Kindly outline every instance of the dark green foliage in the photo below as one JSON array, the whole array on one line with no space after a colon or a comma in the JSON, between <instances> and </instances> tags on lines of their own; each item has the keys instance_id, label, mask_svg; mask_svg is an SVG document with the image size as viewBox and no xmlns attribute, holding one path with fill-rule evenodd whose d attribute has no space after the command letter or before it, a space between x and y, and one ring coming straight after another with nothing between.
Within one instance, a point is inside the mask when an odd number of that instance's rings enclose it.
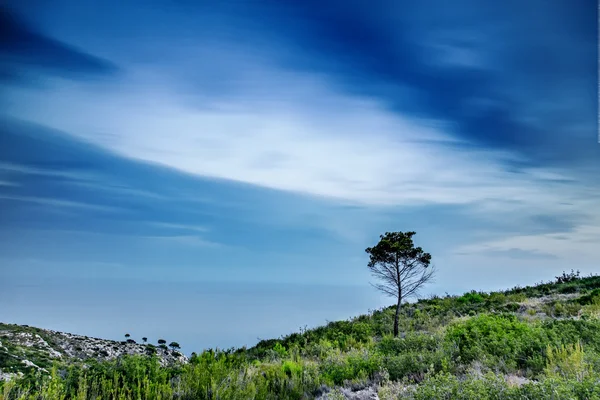
<instances>
[{"instance_id":1,"label":"dark green foliage","mask_svg":"<svg viewBox=\"0 0 600 400\"><path fill-rule=\"evenodd\" d=\"M364 350L360 351L354 350L344 356L336 355L329 357L321 363L321 370L325 380L336 385L340 385L347 381L358 379L365 380L369 378L373 378L374 374L380 370L382 365L381 357L376 353L369 352Z\"/></svg>"},{"instance_id":2,"label":"dark green foliage","mask_svg":"<svg viewBox=\"0 0 600 400\"><path fill-rule=\"evenodd\" d=\"M600 353L600 320L596 319L592 320L582 320L565 319L561 320L550 320L540 325L549 337L550 341L556 345L565 344L573 344L577 342L581 342L586 350L598 353Z\"/></svg>"},{"instance_id":3,"label":"dark green foliage","mask_svg":"<svg viewBox=\"0 0 600 400\"><path fill-rule=\"evenodd\" d=\"M465 380L447 373L442 373L430 377L421 383L410 398L417 400L502 400L543 399L559 400L566 399L600 399L599 374L593 374L580 380L557 378L544 378L537 382L527 383L521 386L511 386L502 378L492 373L487 374L480 378L475 376L468 376Z\"/></svg>"},{"instance_id":4,"label":"dark green foliage","mask_svg":"<svg viewBox=\"0 0 600 400\"><path fill-rule=\"evenodd\" d=\"M578 315L578 314L581 309L581 305L577 302L570 302L552 301L544 304L543 311L548 315L554 317L570 317Z\"/></svg>"},{"instance_id":5,"label":"dark green foliage","mask_svg":"<svg viewBox=\"0 0 600 400\"><path fill-rule=\"evenodd\" d=\"M469 364L475 361L482 361L487 365L496 367L505 372L517 370L527 370L537 373L541 372L545 364L544 359L544 351L548 341L547 335L540 326L520 321L513 315L487 315L483 314L467 320L454 323L449 326L446 335L446 341L457 346L458 351L453 362Z\"/></svg>"},{"instance_id":6,"label":"dark green foliage","mask_svg":"<svg viewBox=\"0 0 600 400\"><path fill-rule=\"evenodd\" d=\"M485 300L484 295L480 294L475 291L471 291L473 292L466 293L462 296L456 299L456 301L460 304L470 304L483 303Z\"/></svg>"},{"instance_id":7,"label":"dark green foliage","mask_svg":"<svg viewBox=\"0 0 600 400\"><path fill-rule=\"evenodd\" d=\"M572 276L569 274L562 273L567 277L557 277L555 281L551 282L543 283L534 286L520 287L516 287L505 292L505 294L513 294L520 293L526 295L526 297L539 297L556 293L577 293L586 290L600 289L600 275L594 275L586 277L579 277L579 275Z\"/></svg>"},{"instance_id":8,"label":"dark green foliage","mask_svg":"<svg viewBox=\"0 0 600 400\"><path fill-rule=\"evenodd\" d=\"M578 292L578 290L577 286L573 285L561 285L557 291L561 294L570 294Z\"/></svg>"},{"instance_id":9,"label":"dark green foliage","mask_svg":"<svg viewBox=\"0 0 600 400\"><path fill-rule=\"evenodd\" d=\"M575 320L555 320L534 324L521 321L513 315L481 315L466 321L460 321L449 326L446 335L447 342L456 345L458 349L456 362L469 363L477 360L486 363L491 367L498 368L506 372L520 370L534 375L541 373L545 365L547 345L556 346L581 342L585 348L597 353L600 349L600 323L597 319L593 321Z\"/></svg>"},{"instance_id":10,"label":"dark green foliage","mask_svg":"<svg viewBox=\"0 0 600 400\"><path fill-rule=\"evenodd\" d=\"M513 313L513 312L517 312L521 307L522 306L517 303L508 303L501 306L500 310Z\"/></svg>"},{"instance_id":11,"label":"dark green foliage","mask_svg":"<svg viewBox=\"0 0 600 400\"><path fill-rule=\"evenodd\" d=\"M402 353L415 352L431 352L436 351L440 343L440 337L437 335L425 333L409 333L403 338L395 338L391 336L387 336L381 339L376 348L384 355L397 355Z\"/></svg>"},{"instance_id":12,"label":"dark green foliage","mask_svg":"<svg viewBox=\"0 0 600 400\"><path fill-rule=\"evenodd\" d=\"M576 300L577 303L581 305L587 305L592 304L595 302L599 302L600 300L600 288L598 288L593 290L589 293L582 296L577 299Z\"/></svg>"},{"instance_id":13,"label":"dark green foliage","mask_svg":"<svg viewBox=\"0 0 600 400\"><path fill-rule=\"evenodd\" d=\"M421 381L427 372L432 371L439 371L446 370L449 366L450 356L452 353L452 348L446 346L441 336L437 334L415 333L409 333L403 338L384 337L379 343L377 348L384 357L383 364L389 375L390 379L397 380L405 378L410 381L417 382Z\"/></svg>"}]
</instances>

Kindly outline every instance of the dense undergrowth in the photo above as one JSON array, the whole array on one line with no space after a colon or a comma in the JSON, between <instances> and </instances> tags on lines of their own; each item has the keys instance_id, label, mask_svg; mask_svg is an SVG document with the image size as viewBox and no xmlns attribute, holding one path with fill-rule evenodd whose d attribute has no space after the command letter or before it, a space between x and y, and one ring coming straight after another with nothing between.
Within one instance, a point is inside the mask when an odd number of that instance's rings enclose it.
<instances>
[{"instance_id":1,"label":"dense undergrowth","mask_svg":"<svg viewBox=\"0 0 600 400\"><path fill-rule=\"evenodd\" d=\"M338 321L313 329L304 329L280 339L264 340L250 349L209 350L193 355L188 364L162 368L154 356L131 356L108 362L91 361L54 366L49 375L38 371L0 385L0 399L297 399L318 397L343 398L339 388L375 387L381 399L600 399L600 276L581 277L571 272L551 282L494 293L470 292L460 296L433 297L402 306L399 338L391 337L394 307L375 311L348 321Z\"/></svg>"}]
</instances>

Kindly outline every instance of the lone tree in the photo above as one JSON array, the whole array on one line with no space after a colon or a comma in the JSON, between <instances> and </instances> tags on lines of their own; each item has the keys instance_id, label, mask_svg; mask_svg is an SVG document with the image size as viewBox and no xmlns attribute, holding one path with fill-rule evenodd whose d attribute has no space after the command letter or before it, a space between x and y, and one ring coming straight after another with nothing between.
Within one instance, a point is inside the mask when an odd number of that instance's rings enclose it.
<instances>
[{"instance_id":1,"label":"lone tree","mask_svg":"<svg viewBox=\"0 0 600 400\"><path fill-rule=\"evenodd\" d=\"M181 348L180 347L180 345L176 342L171 342L169 345L173 350Z\"/></svg>"},{"instance_id":2,"label":"lone tree","mask_svg":"<svg viewBox=\"0 0 600 400\"><path fill-rule=\"evenodd\" d=\"M398 320L402 300L418 294L418 289L433 278L435 271L434 267L430 266L431 255L423 251L422 247L415 247L412 238L417 233L413 232L386 232L385 235L380 235L380 240L375 247L370 247L365 250L370 256L368 267L373 275L382 282L373 286L388 295L397 299L396 311L394 321L394 336L398 336Z\"/></svg>"},{"instance_id":3,"label":"lone tree","mask_svg":"<svg viewBox=\"0 0 600 400\"><path fill-rule=\"evenodd\" d=\"M129 332L128 334L127 332L125 335L125 338L129 338L130 336Z\"/></svg>"},{"instance_id":4,"label":"lone tree","mask_svg":"<svg viewBox=\"0 0 600 400\"><path fill-rule=\"evenodd\" d=\"M142 340L145 344L147 341L147 337L143 337Z\"/></svg>"},{"instance_id":5,"label":"lone tree","mask_svg":"<svg viewBox=\"0 0 600 400\"><path fill-rule=\"evenodd\" d=\"M159 345L164 344L166 344L166 340L162 339L158 339L158 343Z\"/></svg>"}]
</instances>

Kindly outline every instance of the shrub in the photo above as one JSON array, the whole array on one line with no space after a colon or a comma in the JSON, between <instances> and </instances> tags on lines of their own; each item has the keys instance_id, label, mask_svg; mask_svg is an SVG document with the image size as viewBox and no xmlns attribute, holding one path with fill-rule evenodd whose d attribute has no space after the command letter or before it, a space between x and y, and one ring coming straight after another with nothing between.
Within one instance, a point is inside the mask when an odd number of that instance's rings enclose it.
<instances>
[{"instance_id":1,"label":"shrub","mask_svg":"<svg viewBox=\"0 0 600 400\"><path fill-rule=\"evenodd\" d=\"M576 344L557 347L553 347L548 345L546 353L547 357L547 363L545 371L546 375L552 377L558 376L569 379L575 379L579 381L582 381L584 377L588 375L590 371L590 366L585 362L583 349L580 343L578 341Z\"/></svg>"},{"instance_id":2,"label":"shrub","mask_svg":"<svg viewBox=\"0 0 600 400\"><path fill-rule=\"evenodd\" d=\"M502 310L506 311L507 312L518 312L521 307L521 305L517 303L508 303L503 306L502 305Z\"/></svg>"},{"instance_id":3,"label":"shrub","mask_svg":"<svg viewBox=\"0 0 600 400\"><path fill-rule=\"evenodd\" d=\"M600 302L600 289L595 289L593 290L587 294L582 296L575 300L578 304L583 305L589 305L594 304L598 302Z\"/></svg>"},{"instance_id":4,"label":"shrub","mask_svg":"<svg viewBox=\"0 0 600 400\"><path fill-rule=\"evenodd\" d=\"M581 305L576 302L566 302L554 301L544 304L542 310L548 315L554 317L569 317L578 315L578 314L581 309Z\"/></svg>"},{"instance_id":5,"label":"shrub","mask_svg":"<svg viewBox=\"0 0 600 400\"><path fill-rule=\"evenodd\" d=\"M391 380L399 380L405 378L413 382L420 382L425 376L427 372L441 371L442 357L444 356L440 353L427 352L429 353L420 353L412 352L404 354L384 357L382 364L383 368L387 371Z\"/></svg>"},{"instance_id":6,"label":"shrub","mask_svg":"<svg viewBox=\"0 0 600 400\"><path fill-rule=\"evenodd\" d=\"M500 292L492 292L494 293L490 293L490 294L486 300L488 304L493 306L496 305L501 305L507 302L507 296L504 294Z\"/></svg>"},{"instance_id":7,"label":"shrub","mask_svg":"<svg viewBox=\"0 0 600 400\"><path fill-rule=\"evenodd\" d=\"M428 377L428 378L411 391L401 393L399 398L421 400L453 400L514 399L552 399L556 400L567 399L600 399L600 386L598 382L600 377L597 373L589 376L580 381L556 377L542 377L539 381L527 383L520 386L510 386L502 377L489 372L481 377L471 375L463 379L444 373Z\"/></svg>"},{"instance_id":8,"label":"shrub","mask_svg":"<svg viewBox=\"0 0 600 400\"><path fill-rule=\"evenodd\" d=\"M506 302L510 302L519 303L524 301L527 300L527 295L523 293L512 293L514 294L510 294L506 295Z\"/></svg>"},{"instance_id":9,"label":"shrub","mask_svg":"<svg viewBox=\"0 0 600 400\"><path fill-rule=\"evenodd\" d=\"M544 366L544 351L547 341L547 337L543 329L538 326L520 321L513 315L496 315L484 314L464 321L460 321L450 325L447 330L445 338L449 346L455 345L458 350L455 361L464 364L469 364L474 361L479 360L490 366L498 367L505 371L513 371L517 369L530 369L534 372L540 372Z\"/></svg>"},{"instance_id":10,"label":"shrub","mask_svg":"<svg viewBox=\"0 0 600 400\"><path fill-rule=\"evenodd\" d=\"M575 281L580 279L580 270L576 271L576 272L572 269L570 273L563 272L561 276L557 276L556 279L556 283L559 284L567 283Z\"/></svg>"},{"instance_id":11,"label":"shrub","mask_svg":"<svg viewBox=\"0 0 600 400\"><path fill-rule=\"evenodd\" d=\"M559 346L563 344L574 344L579 342L590 351L596 353L600 353L600 321L595 319L587 320L580 320L567 319L563 320L553 320L544 322L541 326L549 339L549 343L554 346Z\"/></svg>"},{"instance_id":12,"label":"shrub","mask_svg":"<svg viewBox=\"0 0 600 400\"><path fill-rule=\"evenodd\" d=\"M471 291L473 292L466 293L462 296L456 299L456 301L460 304L470 304L483 303L485 300L482 294L475 292L477 291Z\"/></svg>"},{"instance_id":13,"label":"shrub","mask_svg":"<svg viewBox=\"0 0 600 400\"><path fill-rule=\"evenodd\" d=\"M287 360L283 362L282 367L282 371L290 378L293 376L301 376L303 368L300 364L292 361Z\"/></svg>"},{"instance_id":14,"label":"shrub","mask_svg":"<svg viewBox=\"0 0 600 400\"><path fill-rule=\"evenodd\" d=\"M509 387L501 377L491 373L489 373L480 378L472 376L468 376L465 380L461 380L455 376L446 373L442 373L433 376L420 384L416 389L413 396L414 400L436 400L440 399L457 400L507 399L514 397L518 389Z\"/></svg>"},{"instance_id":15,"label":"shrub","mask_svg":"<svg viewBox=\"0 0 600 400\"><path fill-rule=\"evenodd\" d=\"M276 343L274 347L273 346L273 350L280 358L284 358L288 356L288 352L284 346L280 343Z\"/></svg>"},{"instance_id":16,"label":"shrub","mask_svg":"<svg viewBox=\"0 0 600 400\"><path fill-rule=\"evenodd\" d=\"M408 352L429 352L434 351L438 348L440 341L440 337L436 335L410 332L403 338L394 337L390 335L384 336L377 345L377 349L384 355L396 355Z\"/></svg>"},{"instance_id":17,"label":"shrub","mask_svg":"<svg viewBox=\"0 0 600 400\"><path fill-rule=\"evenodd\" d=\"M378 354L369 352L365 350L353 350L348 353L343 355L340 353L330 356L322 362L321 367L322 374L327 381L340 386L345 381L361 380L363 381L369 378L373 378L376 372L381 369L381 358Z\"/></svg>"}]
</instances>

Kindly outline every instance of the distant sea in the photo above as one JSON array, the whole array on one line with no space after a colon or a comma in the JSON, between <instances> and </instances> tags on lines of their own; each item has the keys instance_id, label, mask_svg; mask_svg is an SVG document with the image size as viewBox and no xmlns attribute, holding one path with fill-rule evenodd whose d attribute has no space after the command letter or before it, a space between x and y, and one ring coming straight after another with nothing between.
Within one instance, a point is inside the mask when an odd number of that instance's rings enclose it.
<instances>
[{"instance_id":1,"label":"distant sea","mask_svg":"<svg viewBox=\"0 0 600 400\"><path fill-rule=\"evenodd\" d=\"M369 285L357 286L277 283L173 282L163 283L131 280L67 279L39 279L4 283L0 291L0 321L28 325L107 339L122 340L127 332L138 342L145 336L151 344L160 338L181 343L183 353L199 352L207 348L225 348L255 345L259 339L275 338L297 331L301 328L318 326L333 321L360 315L384 305L392 304L394 300L384 298Z\"/></svg>"}]
</instances>

